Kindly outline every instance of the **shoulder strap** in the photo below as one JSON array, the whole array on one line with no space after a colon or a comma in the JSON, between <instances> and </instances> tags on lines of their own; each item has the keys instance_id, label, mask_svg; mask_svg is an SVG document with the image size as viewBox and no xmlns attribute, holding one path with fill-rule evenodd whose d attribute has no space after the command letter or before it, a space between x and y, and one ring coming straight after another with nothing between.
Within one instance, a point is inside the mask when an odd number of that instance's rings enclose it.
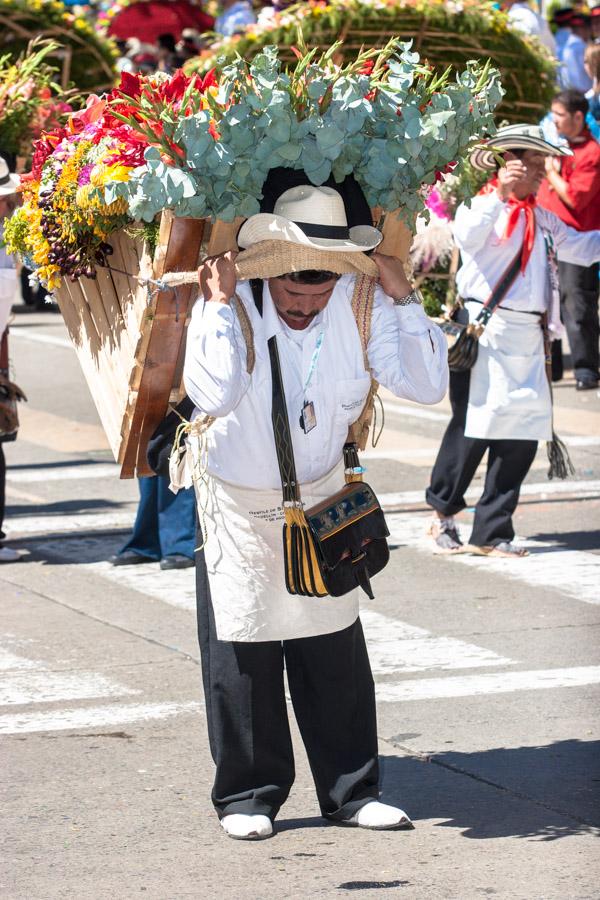
<instances>
[{"instance_id":1,"label":"shoulder strap","mask_svg":"<svg viewBox=\"0 0 600 900\"><path fill-rule=\"evenodd\" d=\"M274 335L268 340L268 345L272 378L272 420L276 450L282 485L283 497L284 502L298 502L300 498L300 492L296 474L294 455L284 390L280 367L276 336Z\"/></svg>"},{"instance_id":2,"label":"shoulder strap","mask_svg":"<svg viewBox=\"0 0 600 900\"><path fill-rule=\"evenodd\" d=\"M522 246L516 255L504 272L492 291L489 298L485 302L481 311L475 320L485 326L500 303L514 282L520 270L523 248Z\"/></svg>"},{"instance_id":3,"label":"shoulder strap","mask_svg":"<svg viewBox=\"0 0 600 900\"><path fill-rule=\"evenodd\" d=\"M356 280L351 304L353 313L357 326L362 347L365 369L370 372L367 351L368 345L371 334L372 317L376 280L366 275L359 275ZM347 439L348 443L356 444L359 450L364 450L366 446L373 415L375 398L380 384L371 376L371 384L365 404L357 420L350 426Z\"/></svg>"}]
</instances>

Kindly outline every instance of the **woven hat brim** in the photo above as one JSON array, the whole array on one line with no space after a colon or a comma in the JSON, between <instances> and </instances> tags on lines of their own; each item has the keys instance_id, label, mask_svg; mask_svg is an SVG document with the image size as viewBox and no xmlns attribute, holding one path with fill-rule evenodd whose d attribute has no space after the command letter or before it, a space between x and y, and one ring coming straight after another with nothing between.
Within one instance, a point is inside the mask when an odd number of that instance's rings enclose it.
<instances>
[{"instance_id":1,"label":"woven hat brim","mask_svg":"<svg viewBox=\"0 0 600 900\"><path fill-rule=\"evenodd\" d=\"M573 155L569 147L559 147L540 139L531 136L505 135L507 136L496 137L487 142L486 146L479 147L471 154L470 161L472 166L481 171L491 171L497 169L497 162L492 149L500 153L504 151L513 149L536 150L551 156L563 157Z\"/></svg>"},{"instance_id":2,"label":"woven hat brim","mask_svg":"<svg viewBox=\"0 0 600 900\"><path fill-rule=\"evenodd\" d=\"M364 225L358 225L349 229L349 239L334 239L310 237L297 225L293 222L280 215L267 213L259 213L246 220L240 229L237 240L240 247L248 248L255 244L266 241L280 241L294 243L319 250L324 250L334 252L364 252L374 249L382 240L382 233L372 226Z\"/></svg>"},{"instance_id":3,"label":"woven hat brim","mask_svg":"<svg viewBox=\"0 0 600 900\"><path fill-rule=\"evenodd\" d=\"M276 277L293 272L311 270L330 271L340 275L347 274L357 275L364 274L377 279L380 272L375 262L363 253L348 253L327 251L280 240L271 240L257 243L239 253L235 261L236 272L239 280Z\"/></svg>"}]
</instances>

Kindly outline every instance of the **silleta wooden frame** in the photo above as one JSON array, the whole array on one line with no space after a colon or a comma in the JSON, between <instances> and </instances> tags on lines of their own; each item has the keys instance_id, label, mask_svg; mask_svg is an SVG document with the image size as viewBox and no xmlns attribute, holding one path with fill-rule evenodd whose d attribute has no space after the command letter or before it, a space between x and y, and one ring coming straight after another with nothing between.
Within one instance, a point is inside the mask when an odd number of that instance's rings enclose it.
<instances>
[{"instance_id":1,"label":"silleta wooden frame","mask_svg":"<svg viewBox=\"0 0 600 900\"><path fill-rule=\"evenodd\" d=\"M65 277L55 295L114 456L120 465L122 479L153 474L147 463L146 450L149 438L172 404L176 404L183 396L182 377L186 332L192 307L198 295L198 288L192 284L178 286L176 290L161 291L143 279L159 279L168 272L188 272L195 269L203 253L215 254L236 248L236 236L242 221L211 224L209 220L174 217L171 212L164 212L161 218L158 241L153 260L140 240L119 231L109 239L113 249L108 268L98 267L96 279L81 278L73 282ZM409 230L392 212L383 218L374 210L374 219L385 235L379 251L407 260L411 238Z\"/></svg>"}]
</instances>

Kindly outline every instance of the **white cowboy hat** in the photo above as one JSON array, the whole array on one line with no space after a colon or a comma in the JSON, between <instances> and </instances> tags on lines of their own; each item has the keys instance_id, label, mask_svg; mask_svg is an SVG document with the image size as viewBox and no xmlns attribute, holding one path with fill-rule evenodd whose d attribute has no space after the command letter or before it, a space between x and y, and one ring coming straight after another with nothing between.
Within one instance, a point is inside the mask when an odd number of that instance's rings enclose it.
<instances>
[{"instance_id":1,"label":"white cowboy hat","mask_svg":"<svg viewBox=\"0 0 600 900\"><path fill-rule=\"evenodd\" d=\"M7 196L15 194L20 183L20 179L18 175L11 173L5 160L0 157L0 197Z\"/></svg>"},{"instance_id":2,"label":"white cowboy hat","mask_svg":"<svg viewBox=\"0 0 600 900\"><path fill-rule=\"evenodd\" d=\"M260 213L250 217L241 227L237 240L240 248L248 248L259 242L277 240L298 244L320 250L347 252L364 252L374 249L381 241L383 236L375 227L360 224L349 229L343 200L340 194L332 188L302 185L286 190L277 201L272 214Z\"/></svg>"},{"instance_id":3,"label":"white cowboy hat","mask_svg":"<svg viewBox=\"0 0 600 900\"><path fill-rule=\"evenodd\" d=\"M500 153L507 150L521 149L526 150L535 150L551 156L561 157L574 155L568 146L557 146L548 142L545 138L541 127L537 125L525 124L516 124L500 128L494 137L486 141L471 154L470 161L474 168L484 171L497 169L497 163L491 148Z\"/></svg>"}]
</instances>

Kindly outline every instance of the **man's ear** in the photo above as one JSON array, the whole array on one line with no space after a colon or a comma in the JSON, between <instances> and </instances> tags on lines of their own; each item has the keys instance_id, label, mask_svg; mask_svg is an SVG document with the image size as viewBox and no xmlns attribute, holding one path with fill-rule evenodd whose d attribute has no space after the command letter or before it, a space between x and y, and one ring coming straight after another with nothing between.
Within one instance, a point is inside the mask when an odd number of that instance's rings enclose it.
<instances>
[{"instance_id":1,"label":"man's ear","mask_svg":"<svg viewBox=\"0 0 600 900\"><path fill-rule=\"evenodd\" d=\"M582 129L585 124L585 114L581 111L576 111L574 114L574 119L578 129Z\"/></svg>"}]
</instances>

